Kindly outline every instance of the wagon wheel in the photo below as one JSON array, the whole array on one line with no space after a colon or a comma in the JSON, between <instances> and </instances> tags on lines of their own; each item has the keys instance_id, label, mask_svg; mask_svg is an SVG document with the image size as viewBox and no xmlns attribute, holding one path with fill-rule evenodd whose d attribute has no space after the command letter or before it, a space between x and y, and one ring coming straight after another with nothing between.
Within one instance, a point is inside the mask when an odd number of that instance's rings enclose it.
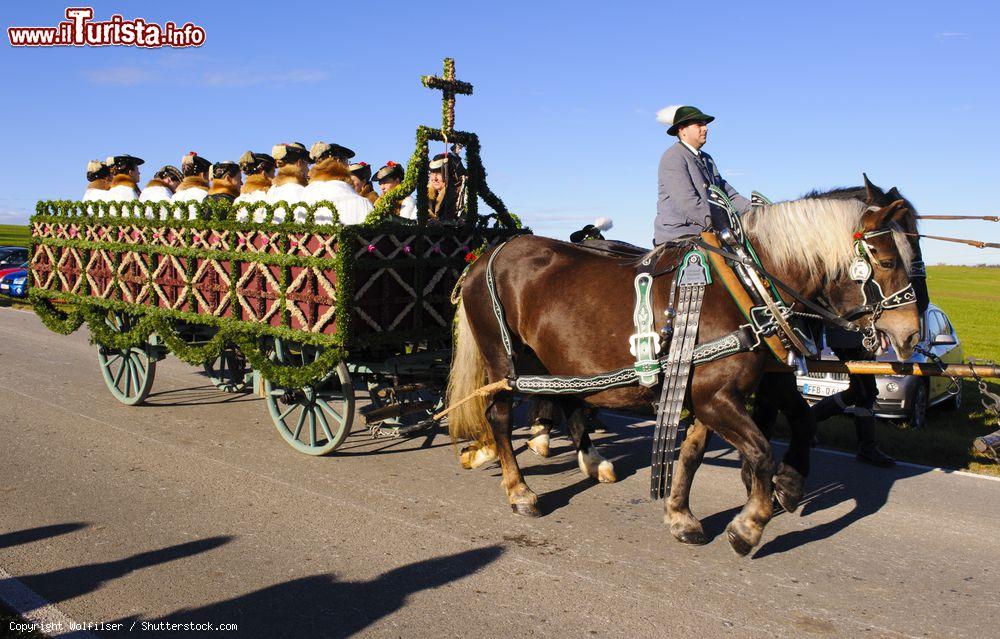
<instances>
[{"instance_id":1,"label":"wagon wheel","mask_svg":"<svg viewBox=\"0 0 1000 639\"><path fill-rule=\"evenodd\" d=\"M251 370L244 355L235 345L226 344L215 359L207 361L203 364L204 371L214 385L220 390L227 393L239 393L244 392L248 389L251 379L249 374Z\"/></svg>"},{"instance_id":2,"label":"wagon wheel","mask_svg":"<svg viewBox=\"0 0 1000 639\"><path fill-rule=\"evenodd\" d=\"M326 455L341 445L350 432L354 417L354 391L352 381L345 362L341 362L318 383L300 388L283 388L264 378L264 389L269 412L280 435L294 448L300 452L311 455ZM286 366L303 366L316 360L322 351L321 347L292 343L276 338L272 358L276 363Z\"/></svg>"},{"instance_id":3,"label":"wagon wheel","mask_svg":"<svg viewBox=\"0 0 1000 639\"><path fill-rule=\"evenodd\" d=\"M149 394L155 377L156 359L150 357L149 351L142 346L123 349L115 349L102 345L98 345L98 358L104 380L109 390L116 399L126 405L137 405L143 402ZM111 329L120 333L129 331L135 324L135 317L123 313L113 312L108 315L107 322Z\"/></svg>"}]
</instances>

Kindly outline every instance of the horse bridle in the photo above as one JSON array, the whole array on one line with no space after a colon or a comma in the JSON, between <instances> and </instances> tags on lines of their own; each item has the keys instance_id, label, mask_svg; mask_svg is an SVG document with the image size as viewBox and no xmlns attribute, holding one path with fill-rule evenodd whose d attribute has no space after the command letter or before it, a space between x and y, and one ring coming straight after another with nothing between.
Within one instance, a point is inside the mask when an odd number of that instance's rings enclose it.
<instances>
[{"instance_id":1,"label":"horse bridle","mask_svg":"<svg viewBox=\"0 0 1000 639\"><path fill-rule=\"evenodd\" d=\"M855 233L854 238L855 256L849 268L849 278L860 284L864 303L845 312L842 317L852 322L866 315L870 315L868 322L862 329L863 337L862 344L867 350L874 352L878 345L877 334L875 324L884 310L892 309L916 303L916 294L911 283L887 296L874 276L874 261L873 247L865 240L894 232L891 228Z\"/></svg>"}]
</instances>

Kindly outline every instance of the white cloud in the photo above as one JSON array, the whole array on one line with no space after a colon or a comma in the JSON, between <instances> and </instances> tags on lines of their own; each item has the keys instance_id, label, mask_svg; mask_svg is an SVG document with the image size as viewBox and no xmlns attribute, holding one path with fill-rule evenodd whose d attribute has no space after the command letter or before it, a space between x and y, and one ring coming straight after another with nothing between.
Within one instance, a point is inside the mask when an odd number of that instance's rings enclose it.
<instances>
[{"instance_id":1,"label":"white cloud","mask_svg":"<svg viewBox=\"0 0 1000 639\"><path fill-rule=\"evenodd\" d=\"M149 69L136 66L120 66L97 69L89 69L84 72L84 76L90 83L103 86L133 86L150 83L164 76L155 74Z\"/></svg>"},{"instance_id":2,"label":"white cloud","mask_svg":"<svg viewBox=\"0 0 1000 639\"><path fill-rule=\"evenodd\" d=\"M5 207L0 207L0 224L16 224L25 225L27 224L32 213L25 210L21 210Z\"/></svg>"},{"instance_id":3,"label":"white cloud","mask_svg":"<svg viewBox=\"0 0 1000 639\"><path fill-rule=\"evenodd\" d=\"M967 36L967 34L963 32L939 32L934 35L935 39L940 40L948 39L963 38Z\"/></svg>"}]
</instances>

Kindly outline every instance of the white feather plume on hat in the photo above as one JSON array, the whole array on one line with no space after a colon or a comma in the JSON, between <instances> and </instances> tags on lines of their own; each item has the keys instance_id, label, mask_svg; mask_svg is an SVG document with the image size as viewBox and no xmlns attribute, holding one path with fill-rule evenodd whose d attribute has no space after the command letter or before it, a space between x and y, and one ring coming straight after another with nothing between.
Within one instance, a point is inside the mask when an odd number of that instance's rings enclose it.
<instances>
[{"instance_id":1,"label":"white feather plume on hat","mask_svg":"<svg viewBox=\"0 0 1000 639\"><path fill-rule=\"evenodd\" d=\"M671 105L659 110L656 115L657 121L668 126L669 127L673 125L675 116L678 109L684 105Z\"/></svg>"}]
</instances>

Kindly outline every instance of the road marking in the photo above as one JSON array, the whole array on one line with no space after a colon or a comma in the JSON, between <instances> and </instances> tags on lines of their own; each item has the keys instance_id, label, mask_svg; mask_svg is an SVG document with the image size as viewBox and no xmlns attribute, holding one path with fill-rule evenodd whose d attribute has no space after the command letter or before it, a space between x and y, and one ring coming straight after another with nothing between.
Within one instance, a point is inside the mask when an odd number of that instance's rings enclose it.
<instances>
[{"instance_id":1,"label":"road marking","mask_svg":"<svg viewBox=\"0 0 1000 639\"><path fill-rule=\"evenodd\" d=\"M99 639L92 633L85 630L71 630L75 627L80 627L84 625L70 618L57 607L47 601L16 579L2 568L0 568L0 598L13 610L28 622L33 623L44 629L47 636L60 639Z\"/></svg>"}]
</instances>

